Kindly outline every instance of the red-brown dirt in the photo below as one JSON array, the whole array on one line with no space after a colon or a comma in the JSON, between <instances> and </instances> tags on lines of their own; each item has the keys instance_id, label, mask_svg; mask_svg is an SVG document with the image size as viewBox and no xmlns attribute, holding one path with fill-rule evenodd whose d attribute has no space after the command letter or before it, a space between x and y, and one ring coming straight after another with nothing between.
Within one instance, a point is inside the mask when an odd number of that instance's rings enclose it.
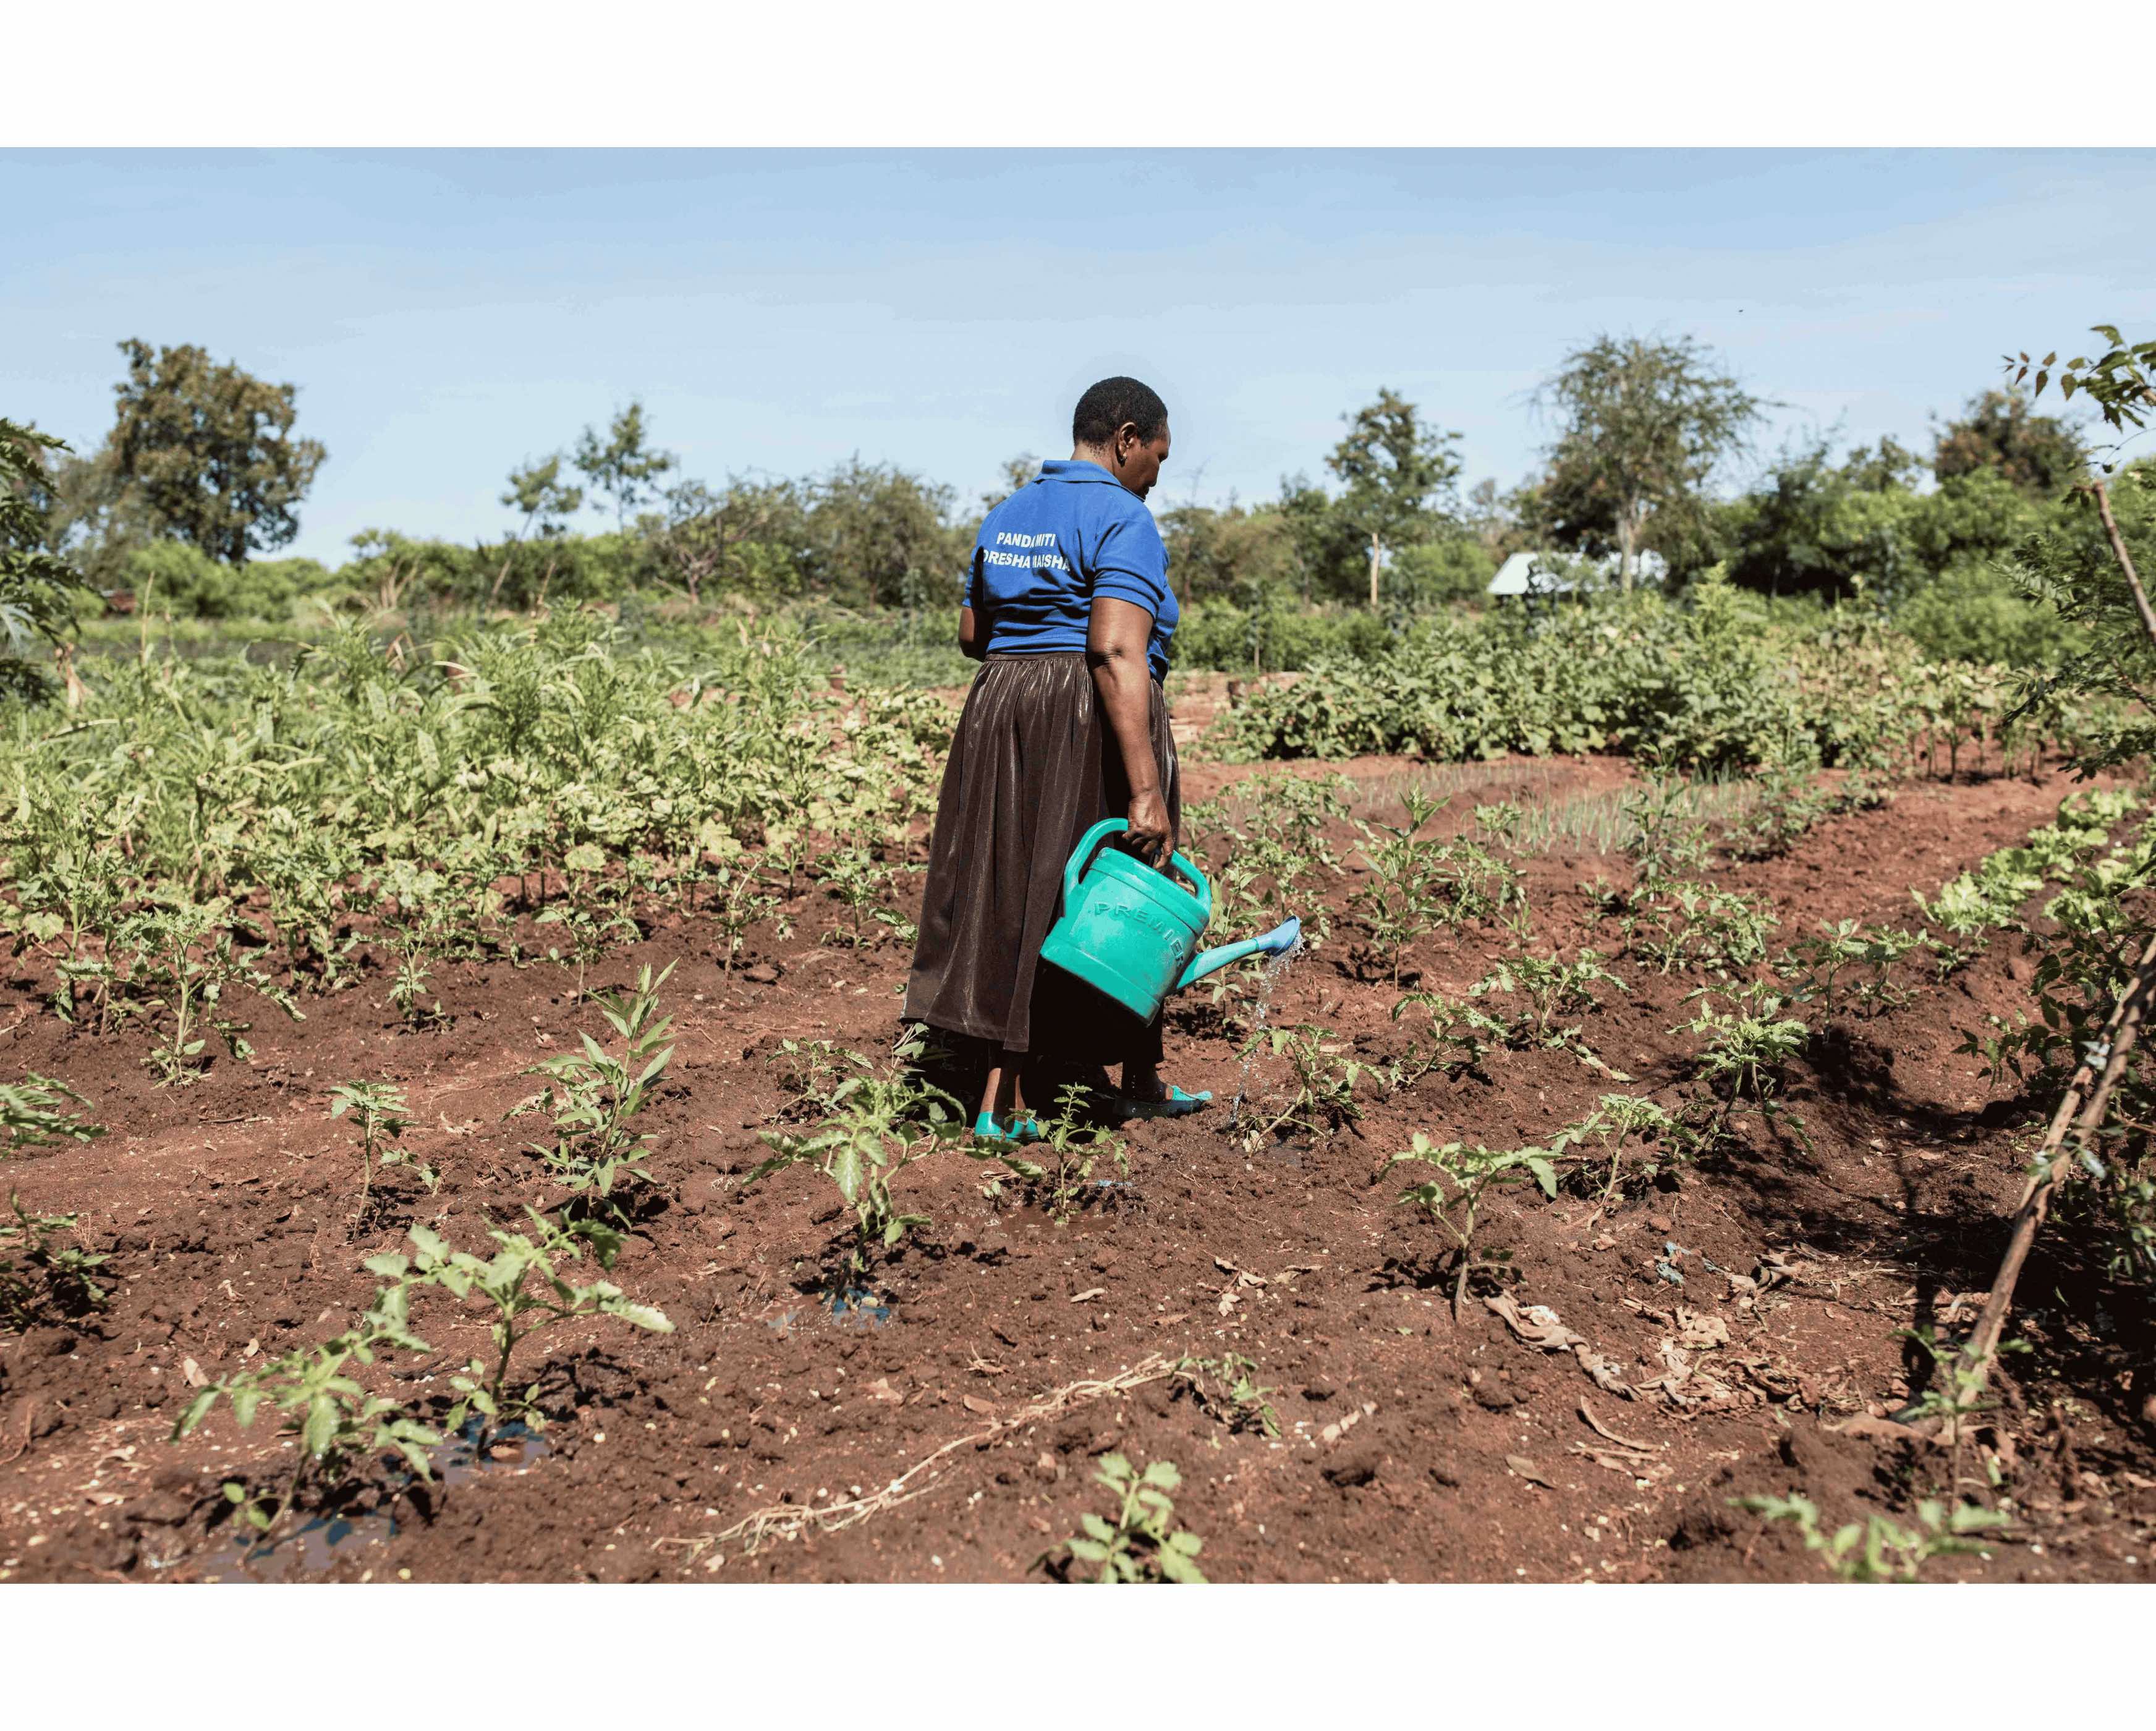
<instances>
[{"instance_id":1,"label":"red-brown dirt","mask_svg":"<svg viewBox=\"0 0 2156 1731\"><path fill-rule=\"evenodd\" d=\"M1957 1047L1961 1031L2026 1000L2010 942L1876 1020L1820 1014L1788 1095L1810 1143L1746 1119L1743 1143L1598 1210L1593 1197L1507 1190L1489 1205L1485 1243L1511 1253L1514 1302L1549 1307L1635 1385L1685 1362L1695 1405L1602 1392L1573 1355L1527 1345L1476 1294L1455 1326L1435 1228L1373 1174L1416 1131L1502 1148L1547 1138L1614 1085L1564 1051L1492 1052L1476 1073L1433 1075L1389 1097L1365 1084L1361 1123L1324 1139L1245 1149L1224 1108L1245 1079L1234 1033L1200 1000L1172 1014L1170 1073L1223 1103L1191 1120L1131 1126L1129 1180L1066 1224L982 1192L985 1168L946 1151L906 1173L901 1200L933 1221L875 1274L887 1321L833 1317L823 1297L842 1242L834 1194L803 1169L741 1187L788 1102L767 1056L788 1036L888 1047L906 952L825 943L837 905L804 894L789 942L760 928L731 979L700 922L665 921L593 971L596 986L670 961L677 1057L649 1117L666 1199L644 1217L613 1276L677 1324L666 1337L582 1320L533 1343L552 1422L542 1445L401 1496L378 1474L393 1517L239 1564L218 1486L290 1462L267 1420L243 1432L223 1409L184 1442L167 1436L191 1382L331 1334L374 1288L361 1260L399 1245L398 1220L356 1230L358 1161L349 1125L326 1117L326 1089L361 1077L402 1084L416 1113L406 1143L442 1174L437 1193L393 1175L394 1210L472 1249L546 1193L526 1146L545 1121L502 1117L536 1087L527 1066L602 1025L562 969L466 965L436 972L449 1026L407 1033L384 1002L385 973L305 1007L304 1024L255 1005L253 1061L218 1060L192 1089L154 1086L138 1035L73 1031L41 1008L46 983L20 974L0 988L0 1075L42 1071L80 1090L110 1134L13 1162L7 1175L28 1209L80 1214L79 1240L111 1256L109 1309L6 1338L0 1394L0 1573L11 1579L1021 1579L1106 1500L1093 1463L1110 1450L1181 1467L1176 1507L1212 1579L1823 1579L1794 1533L1729 1506L1738 1494L1807 1492L1830 1525L1943 1489L1947 1462L1880 1423L1909 1399L1919 1359L1897 1331L1950 1323L1990 1276L2037 1102L2004 1100ZM1989 1555L1934 1563L1939 1577L2138 1579L2156 1533L2144 1323L2076 1307L2086 1282L2044 1249L2031 1266L1995 1451L2021 1518ZM1718 869L1717 881L1770 897L1784 941L1840 917L1906 923L1910 899L2051 817L2068 782L1908 782L1889 806L1827 821L1779 862ZM1322 1026L1346 1055L1394 1056L1408 1039L1390 983L1358 978L1346 927L1279 981L1271 1021ZM1664 1102L1685 1091L1688 979L1618 963L1628 985L1585 1025L1603 1059ZM1628 876L1625 859L1559 850L1525 860L1537 949L1616 947L1579 880ZM1232 1350L1254 1359L1284 1434L1229 1429L1160 1367ZM1545 800L1625 786L1624 763L1587 758L1491 765L1472 797ZM482 1341L476 1318L434 1294L414 1314L436 1357L373 1378L422 1403ZM1425 985L1460 991L1508 948L1507 932L1479 926L1429 937L1410 958ZM874 1492L933 1456L892 1502L848 1524L815 1512ZM1369 760L1344 767L1378 799L1418 765ZM1189 764L1190 795L1209 797L1249 772ZM776 1510L762 1544L719 1534ZM1248 1087L1277 1094L1281 1066L1260 1058Z\"/></svg>"}]
</instances>

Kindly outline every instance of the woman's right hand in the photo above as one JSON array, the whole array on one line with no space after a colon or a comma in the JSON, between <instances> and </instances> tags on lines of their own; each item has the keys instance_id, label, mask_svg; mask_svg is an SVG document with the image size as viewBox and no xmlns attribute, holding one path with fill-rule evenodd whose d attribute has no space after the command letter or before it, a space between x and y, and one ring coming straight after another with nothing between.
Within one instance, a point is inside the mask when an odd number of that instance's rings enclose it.
<instances>
[{"instance_id":1,"label":"woman's right hand","mask_svg":"<svg viewBox=\"0 0 2156 1731\"><path fill-rule=\"evenodd\" d=\"M1124 843L1130 850L1154 866L1161 866L1173 849L1174 836L1164 799L1158 791L1149 789L1133 794L1129 803Z\"/></svg>"}]
</instances>

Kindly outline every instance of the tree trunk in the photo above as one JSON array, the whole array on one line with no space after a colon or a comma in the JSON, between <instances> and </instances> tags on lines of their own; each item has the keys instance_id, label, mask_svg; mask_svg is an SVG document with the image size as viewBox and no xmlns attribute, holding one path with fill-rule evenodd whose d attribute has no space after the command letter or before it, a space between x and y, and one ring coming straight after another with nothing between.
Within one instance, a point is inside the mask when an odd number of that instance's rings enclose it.
<instances>
[{"instance_id":1,"label":"tree trunk","mask_svg":"<svg viewBox=\"0 0 2156 1731\"><path fill-rule=\"evenodd\" d=\"M1629 593L1635 586L1635 532L1633 517L1627 512L1620 514L1618 526L1620 559L1620 572L1621 588Z\"/></svg>"},{"instance_id":2,"label":"tree trunk","mask_svg":"<svg viewBox=\"0 0 2156 1731\"><path fill-rule=\"evenodd\" d=\"M1378 535L1373 531L1371 537L1371 546L1369 574L1369 605L1373 612L1380 606L1380 562L1382 546Z\"/></svg>"}]
</instances>

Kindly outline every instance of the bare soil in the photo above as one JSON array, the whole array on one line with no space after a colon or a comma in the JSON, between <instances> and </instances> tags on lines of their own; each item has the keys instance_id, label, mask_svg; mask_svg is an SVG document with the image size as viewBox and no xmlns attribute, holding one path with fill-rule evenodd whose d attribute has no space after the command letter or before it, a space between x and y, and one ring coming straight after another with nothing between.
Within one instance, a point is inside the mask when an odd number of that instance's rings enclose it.
<instances>
[{"instance_id":1,"label":"bare soil","mask_svg":"<svg viewBox=\"0 0 2156 1731\"><path fill-rule=\"evenodd\" d=\"M597 986L670 961L679 1052L652 1119L661 1186L614 1273L676 1323L670 1337L580 1321L534 1343L552 1425L429 1487L378 1482L341 1526L241 1562L218 1487L235 1476L267 1482L291 1459L267 1420L242 1432L223 1410L184 1442L167 1436L195 1382L332 1333L375 1284L358 1265L420 1220L468 1248L547 1194L526 1147L543 1120L502 1120L536 1086L526 1067L602 1025L562 969L468 965L437 971L446 1025L408 1033L386 1003L387 973L305 1006L304 1024L254 1005L255 1055L182 1091L154 1086L139 1035L71 1030L42 1006L49 983L19 971L0 985L0 1073L46 1072L82 1091L111 1134L14 1162L6 1176L29 1209L80 1214L80 1240L110 1255L109 1308L0 1339L0 1574L14 1579L1045 1579L1045 1555L1108 1500L1092 1475L1106 1451L1180 1466L1177 1508L1212 1579L1805 1580L1825 1575L1791 1531L1730 1506L1740 1494L1806 1492L1833 1525L1945 1489L1948 1463L1892 1427L1926 1371L1900 1330L1953 1324L1990 1277L2038 1102L2003 1097L1958 1047L1962 1032L2025 1002L2026 964L2009 941L1876 1020L1820 1018L1789 1093L1810 1143L1749 1119L1744 1144L1616 1201L1507 1191L1490 1206L1487 1246L1512 1252L1512 1279L1481 1281L1455 1325L1435 1230L1373 1174L1416 1132L1504 1147L1546 1138L1613 1085L1565 1052L1506 1053L1367 1104L1353 1129L1247 1150L1229 1131L1229 1100L1279 1092L1279 1066L1238 1061L1245 1025L1192 995L1171 1016L1170 1073L1219 1102L1194 1119L1129 1127L1130 1175L1065 1224L982 1191L984 1169L951 1152L911 1169L901 1199L933 1221L875 1273L875 1303L835 1314L829 1297L845 1241L829 1188L798 1169L745 1192L739 1183L788 1105L770 1057L783 1037L888 1047L908 953L833 943L838 906L804 892L789 942L761 928L731 977L701 922L664 921L592 971ZM1928 1572L1994 1579L2138 1579L2156 1538L2148 1321L2046 1236L2023 1281L2025 1337L1988 1449L2022 1514L2010 1536ZM2050 818L2070 783L2056 777L1907 783L1890 806L1825 823L1785 859L1717 874L1772 899L1784 940L1836 918L1906 922L1910 899ZM1399 1051L1392 984L1362 977L1347 930L1280 979L1271 1020L1324 1027L1347 1056ZM1631 985L1587 1023L1601 1056L1665 1102L1685 1089L1688 979L1619 964ZM442 1174L434 1194L400 1174L363 1225L350 1127L326 1117L327 1088L360 1077L404 1086L417 1112L407 1144ZM1588 851L1527 859L1536 948L1614 947L1579 882L1628 866ZM1255 1359L1284 1434L1230 1428L1164 1367L1232 1351ZM1546 800L1622 788L1628 767L1592 758L1501 763L1474 797ZM1492 1310L1497 1297L1551 1310L1637 1387L1682 1364L1673 1392L1603 1393L1572 1352L1538 1350ZM439 1355L383 1380L406 1397L445 1405L447 1374L483 1343L476 1319L432 1297L414 1319ZM1460 990L1509 947L1507 932L1478 927L1432 935L1411 959L1424 985ZM1378 798L1419 766L1368 759L1343 767ZM1209 795L1249 772L1190 764L1192 795Z\"/></svg>"}]
</instances>

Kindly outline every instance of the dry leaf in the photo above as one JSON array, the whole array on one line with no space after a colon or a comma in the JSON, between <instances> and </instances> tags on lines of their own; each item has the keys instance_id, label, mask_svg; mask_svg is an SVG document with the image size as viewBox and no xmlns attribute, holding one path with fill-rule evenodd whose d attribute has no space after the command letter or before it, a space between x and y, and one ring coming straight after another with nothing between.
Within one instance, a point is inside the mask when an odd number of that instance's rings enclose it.
<instances>
[{"instance_id":1,"label":"dry leaf","mask_svg":"<svg viewBox=\"0 0 2156 1731\"><path fill-rule=\"evenodd\" d=\"M182 1360L182 1370L184 1379L191 1387L200 1388L207 1385L207 1379L198 1362L191 1356Z\"/></svg>"},{"instance_id":2,"label":"dry leaf","mask_svg":"<svg viewBox=\"0 0 2156 1731\"><path fill-rule=\"evenodd\" d=\"M1505 1458L1507 1466L1514 1473L1530 1482L1553 1490L1557 1487L1531 1461L1519 1455L1507 1454Z\"/></svg>"},{"instance_id":3,"label":"dry leaf","mask_svg":"<svg viewBox=\"0 0 2156 1731\"><path fill-rule=\"evenodd\" d=\"M866 1398L874 1401L894 1404L902 1404L904 1396L891 1386L887 1377L880 1377L866 1386L865 1392Z\"/></svg>"},{"instance_id":4,"label":"dry leaf","mask_svg":"<svg viewBox=\"0 0 2156 1731\"><path fill-rule=\"evenodd\" d=\"M244 1348L242 1355L244 1359L250 1359L259 1353L260 1350L259 1339L251 1338Z\"/></svg>"},{"instance_id":5,"label":"dry leaf","mask_svg":"<svg viewBox=\"0 0 2156 1731\"><path fill-rule=\"evenodd\" d=\"M969 1411L982 1416L992 1417L996 1415L997 1409L994 1404L975 1395L968 1395L963 1397L963 1405Z\"/></svg>"},{"instance_id":6,"label":"dry leaf","mask_svg":"<svg viewBox=\"0 0 2156 1731\"><path fill-rule=\"evenodd\" d=\"M1073 1295L1070 1302L1076 1303L1083 1303L1106 1295L1107 1290L1104 1287L1095 1287Z\"/></svg>"}]
</instances>

